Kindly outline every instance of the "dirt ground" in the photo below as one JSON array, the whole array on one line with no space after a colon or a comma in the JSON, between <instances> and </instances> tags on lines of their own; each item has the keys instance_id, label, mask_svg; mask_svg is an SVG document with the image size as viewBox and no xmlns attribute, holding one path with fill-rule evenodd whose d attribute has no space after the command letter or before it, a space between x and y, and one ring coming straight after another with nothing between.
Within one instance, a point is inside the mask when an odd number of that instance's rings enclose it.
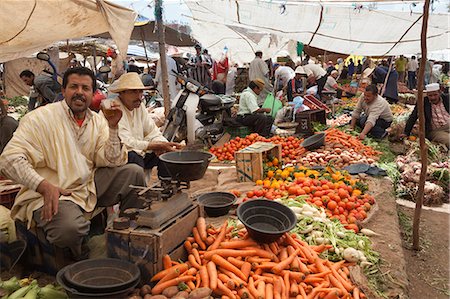
<instances>
[{"instance_id":1,"label":"dirt ground","mask_svg":"<svg viewBox=\"0 0 450 299\"><path fill-rule=\"evenodd\" d=\"M414 299L431 298L442 299L450 297L449 269L449 214L432 211L422 210L420 227L421 245L421 250L417 252L411 249L412 239L412 221L414 210L401 206L398 208L403 238L404 254L406 262L406 266L409 282L409 298Z\"/></svg>"}]
</instances>

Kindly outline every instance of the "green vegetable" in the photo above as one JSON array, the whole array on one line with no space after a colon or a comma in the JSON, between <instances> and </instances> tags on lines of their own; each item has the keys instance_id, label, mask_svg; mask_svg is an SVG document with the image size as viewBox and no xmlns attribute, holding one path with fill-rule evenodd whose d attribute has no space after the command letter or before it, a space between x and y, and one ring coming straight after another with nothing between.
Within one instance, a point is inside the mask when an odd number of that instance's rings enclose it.
<instances>
[{"instance_id":1,"label":"green vegetable","mask_svg":"<svg viewBox=\"0 0 450 299\"><path fill-rule=\"evenodd\" d=\"M60 290L60 289L50 284L49 284L44 287L40 289L39 294L39 298L42 299L64 299L68 298L68 297L64 290Z\"/></svg>"},{"instance_id":2,"label":"green vegetable","mask_svg":"<svg viewBox=\"0 0 450 299\"><path fill-rule=\"evenodd\" d=\"M23 299L37 299L37 296L39 292L39 287L36 285L34 286L27 292L26 296L23 297Z\"/></svg>"},{"instance_id":3,"label":"green vegetable","mask_svg":"<svg viewBox=\"0 0 450 299\"><path fill-rule=\"evenodd\" d=\"M24 297L33 287L37 286L37 282L38 281L34 280L33 281L30 285L26 286L23 287L17 290L13 293L10 295L9 295L8 299L18 299Z\"/></svg>"},{"instance_id":4,"label":"green vegetable","mask_svg":"<svg viewBox=\"0 0 450 299\"><path fill-rule=\"evenodd\" d=\"M189 289L189 288L187 284L183 282L182 282L178 284L178 287L179 291L185 291Z\"/></svg>"},{"instance_id":5,"label":"green vegetable","mask_svg":"<svg viewBox=\"0 0 450 299\"><path fill-rule=\"evenodd\" d=\"M11 293L19 289L20 287L19 281L17 277L12 277L12 278L6 281L0 282L0 288L1 288L5 290L9 293Z\"/></svg>"},{"instance_id":6,"label":"green vegetable","mask_svg":"<svg viewBox=\"0 0 450 299\"><path fill-rule=\"evenodd\" d=\"M14 96L16 97L8 98L7 97L8 105L11 106L15 107L20 106L27 106L28 104L28 100L25 98L21 96Z\"/></svg>"}]
</instances>

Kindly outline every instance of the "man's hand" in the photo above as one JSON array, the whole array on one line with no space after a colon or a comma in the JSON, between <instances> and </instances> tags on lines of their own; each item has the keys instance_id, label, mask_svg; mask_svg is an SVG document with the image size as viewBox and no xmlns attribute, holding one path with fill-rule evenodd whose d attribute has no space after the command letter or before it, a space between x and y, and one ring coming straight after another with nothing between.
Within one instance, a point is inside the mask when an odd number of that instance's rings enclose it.
<instances>
[{"instance_id":1,"label":"man's hand","mask_svg":"<svg viewBox=\"0 0 450 299\"><path fill-rule=\"evenodd\" d=\"M108 122L109 127L112 128L117 128L118 126L118 124L123 114L119 104L113 101L111 104L111 108L106 111L103 111L103 113Z\"/></svg>"},{"instance_id":2,"label":"man's hand","mask_svg":"<svg viewBox=\"0 0 450 299\"><path fill-rule=\"evenodd\" d=\"M58 213L59 198L62 195L68 196L71 195L71 192L57 187L48 182L49 181L44 180L38 185L37 191L44 196L44 205L42 209L41 215L41 219L47 221L51 221L52 217Z\"/></svg>"},{"instance_id":3,"label":"man's hand","mask_svg":"<svg viewBox=\"0 0 450 299\"><path fill-rule=\"evenodd\" d=\"M152 142L148 145L147 149L152 151L158 156L164 153L169 152L175 151L177 149L181 149L182 147L183 146L178 143L170 142Z\"/></svg>"},{"instance_id":4,"label":"man's hand","mask_svg":"<svg viewBox=\"0 0 450 299\"><path fill-rule=\"evenodd\" d=\"M271 108L264 108L266 113L270 113L271 112Z\"/></svg>"},{"instance_id":5,"label":"man's hand","mask_svg":"<svg viewBox=\"0 0 450 299\"><path fill-rule=\"evenodd\" d=\"M366 136L366 134L362 133L359 134L359 139L362 140L364 140Z\"/></svg>"},{"instance_id":6,"label":"man's hand","mask_svg":"<svg viewBox=\"0 0 450 299\"><path fill-rule=\"evenodd\" d=\"M406 134L400 134L399 138L402 140L408 137Z\"/></svg>"}]
</instances>

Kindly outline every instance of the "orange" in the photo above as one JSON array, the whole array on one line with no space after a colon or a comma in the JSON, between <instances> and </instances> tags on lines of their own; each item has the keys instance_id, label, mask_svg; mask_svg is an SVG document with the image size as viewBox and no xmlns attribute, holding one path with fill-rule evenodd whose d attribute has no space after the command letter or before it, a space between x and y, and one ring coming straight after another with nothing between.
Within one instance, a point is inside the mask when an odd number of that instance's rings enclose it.
<instances>
[{"instance_id":1,"label":"orange","mask_svg":"<svg viewBox=\"0 0 450 299\"><path fill-rule=\"evenodd\" d=\"M256 185L263 185L263 181L261 180L257 180L256 183Z\"/></svg>"}]
</instances>

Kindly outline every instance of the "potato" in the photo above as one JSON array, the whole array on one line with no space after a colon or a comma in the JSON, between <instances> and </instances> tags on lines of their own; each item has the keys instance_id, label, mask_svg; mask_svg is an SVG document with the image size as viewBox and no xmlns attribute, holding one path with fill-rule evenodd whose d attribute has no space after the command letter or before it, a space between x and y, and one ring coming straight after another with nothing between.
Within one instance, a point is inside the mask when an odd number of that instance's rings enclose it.
<instances>
[{"instance_id":1,"label":"potato","mask_svg":"<svg viewBox=\"0 0 450 299\"><path fill-rule=\"evenodd\" d=\"M187 298L189 297L189 293L186 291L181 291L177 293L174 297L175 298Z\"/></svg>"},{"instance_id":2,"label":"potato","mask_svg":"<svg viewBox=\"0 0 450 299\"><path fill-rule=\"evenodd\" d=\"M150 294L146 294L143 299L151 299L154 297Z\"/></svg>"},{"instance_id":3,"label":"potato","mask_svg":"<svg viewBox=\"0 0 450 299\"><path fill-rule=\"evenodd\" d=\"M147 285L143 285L140 290L140 295L143 297L148 294L151 294L151 288L150 286L146 284Z\"/></svg>"},{"instance_id":4,"label":"potato","mask_svg":"<svg viewBox=\"0 0 450 299\"><path fill-rule=\"evenodd\" d=\"M166 297L170 298L176 295L179 291L178 287L176 286L172 286L170 287L169 287L163 290L162 295L166 296Z\"/></svg>"},{"instance_id":5,"label":"potato","mask_svg":"<svg viewBox=\"0 0 450 299\"><path fill-rule=\"evenodd\" d=\"M199 288L191 292L188 298L189 299L202 299L202 298L210 296L212 292L212 290L208 288Z\"/></svg>"},{"instance_id":6,"label":"potato","mask_svg":"<svg viewBox=\"0 0 450 299\"><path fill-rule=\"evenodd\" d=\"M168 299L166 296L162 295L153 295L155 296L151 296L146 299Z\"/></svg>"},{"instance_id":7,"label":"potato","mask_svg":"<svg viewBox=\"0 0 450 299\"><path fill-rule=\"evenodd\" d=\"M128 299L142 299L142 297L138 295L135 295L128 297Z\"/></svg>"}]
</instances>

